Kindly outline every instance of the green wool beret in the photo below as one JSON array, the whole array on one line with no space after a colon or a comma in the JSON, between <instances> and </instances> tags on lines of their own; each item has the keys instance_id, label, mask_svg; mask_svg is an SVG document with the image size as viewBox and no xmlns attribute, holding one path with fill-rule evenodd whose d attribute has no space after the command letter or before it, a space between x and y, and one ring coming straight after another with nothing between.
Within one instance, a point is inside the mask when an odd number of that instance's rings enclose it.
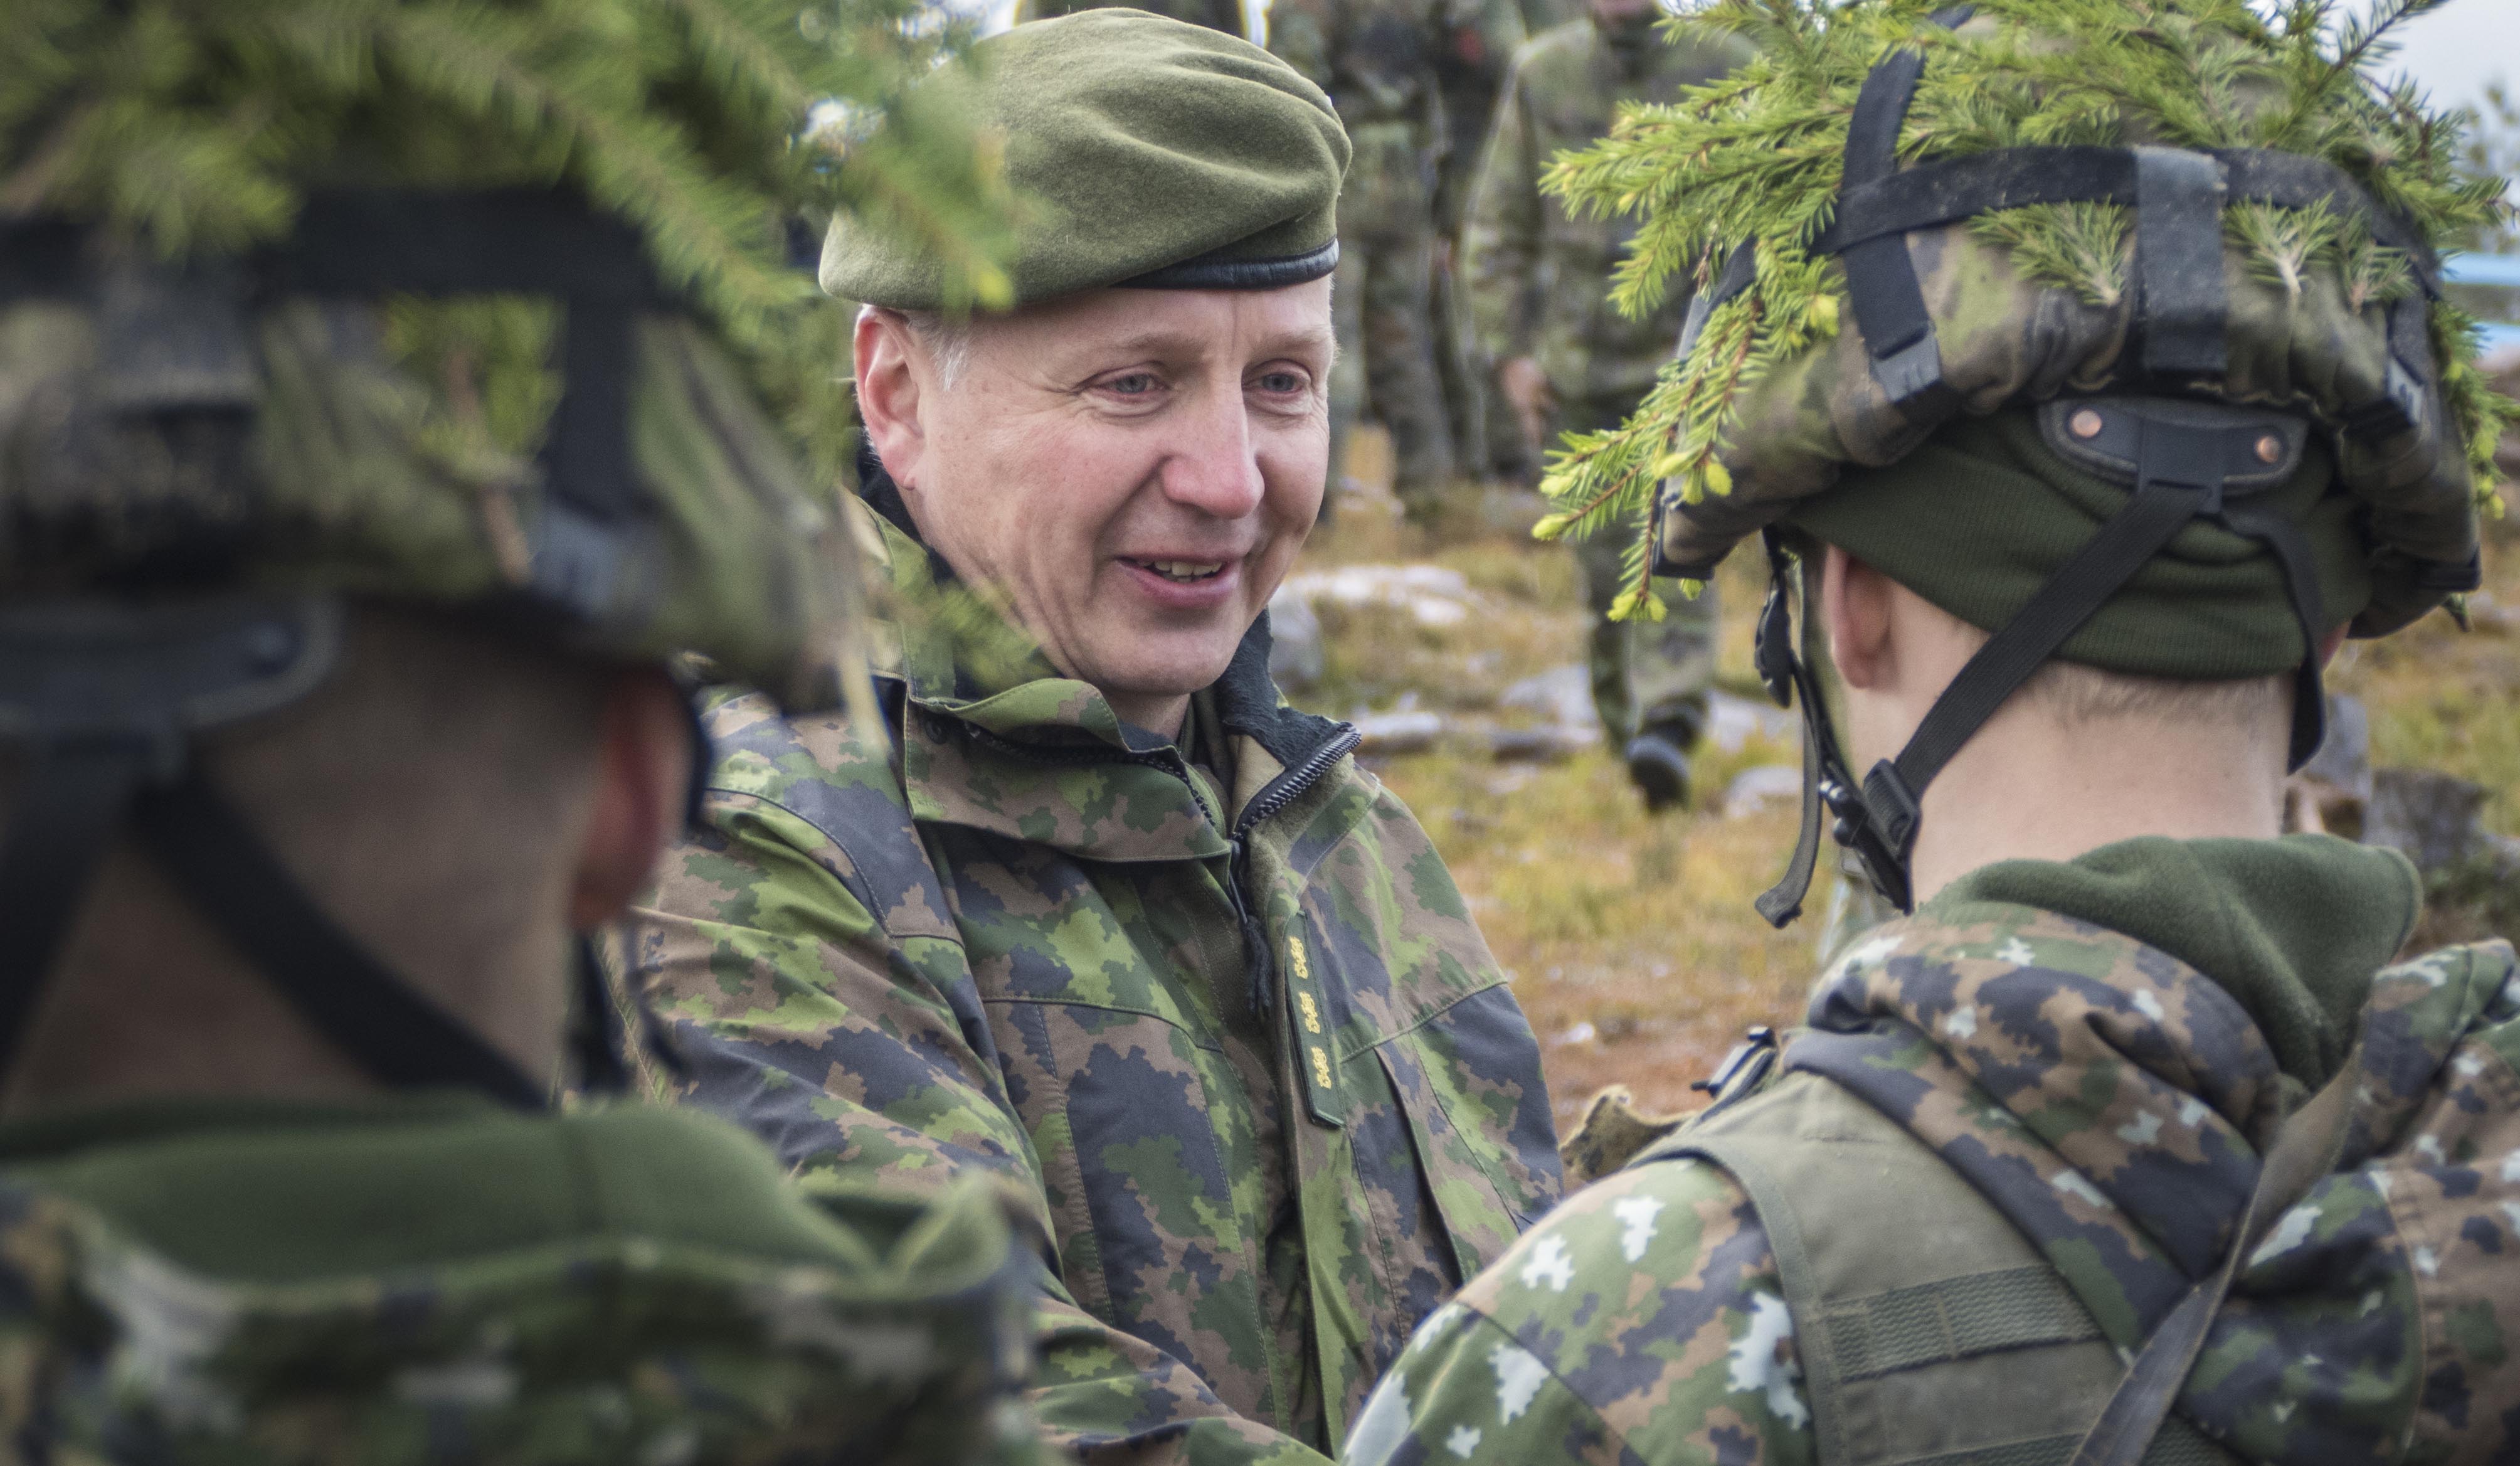
<instances>
[{"instance_id":1,"label":"green wool beret","mask_svg":"<svg viewBox=\"0 0 2520 1466\"><path fill-rule=\"evenodd\" d=\"M1238 36L1130 9L1097 9L1017 26L974 46L969 69L941 69L924 81L1004 140L1008 181L1019 202L1016 252L1009 267L1015 305L1114 285L1182 289L1269 289L1324 277L1336 265L1335 202L1350 156L1349 142L1326 93L1280 60ZM833 297L899 309L936 310L944 304L941 270L933 253L854 226L842 216L827 236L819 280Z\"/></svg>"},{"instance_id":2,"label":"green wool beret","mask_svg":"<svg viewBox=\"0 0 2520 1466\"><path fill-rule=\"evenodd\" d=\"M2032 409L2017 408L1948 425L1908 456L1884 468L1847 468L1835 487L1796 507L1786 523L1810 536L1844 549L1960 619L1991 632L2002 628L2129 498L2128 491L2070 464L2047 446ZM2236 680L2297 669L2306 654L2279 565L2264 546L2201 522L2187 527L2061 648L2060 658L2113 671L2196 680ZM2358 616L2373 595L2362 505L2338 485L2332 458L2313 434L2300 473L2263 501L2303 531L2311 547L2326 620L2335 627Z\"/></svg>"}]
</instances>

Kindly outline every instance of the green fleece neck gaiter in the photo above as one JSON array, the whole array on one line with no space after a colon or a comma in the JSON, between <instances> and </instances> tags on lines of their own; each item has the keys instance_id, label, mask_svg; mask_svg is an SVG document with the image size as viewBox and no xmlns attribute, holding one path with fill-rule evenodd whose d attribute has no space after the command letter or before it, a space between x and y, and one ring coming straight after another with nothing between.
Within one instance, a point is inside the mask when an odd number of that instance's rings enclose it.
<instances>
[{"instance_id":1,"label":"green fleece neck gaiter","mask_svg":"<svg viewBox=\"0 0 2520 1466\"><path fill-rule=\"evenodd\" d=\"M1964 901L2003 901L2054 911L2129 936L2191 965L2235 998L2266 1035L2282 1072L2315 1089L2342 1068L2374 974L2391 960L2411 931L2422 901L2420 882L2411 864L2394 850L2362 847L2333 837L2302 835L2273 840L2139 838L2105 846L2068 862L2014 860L1988 865L1954 882L1927 903L1927 910Z\"/></svg>"}]
</instances>

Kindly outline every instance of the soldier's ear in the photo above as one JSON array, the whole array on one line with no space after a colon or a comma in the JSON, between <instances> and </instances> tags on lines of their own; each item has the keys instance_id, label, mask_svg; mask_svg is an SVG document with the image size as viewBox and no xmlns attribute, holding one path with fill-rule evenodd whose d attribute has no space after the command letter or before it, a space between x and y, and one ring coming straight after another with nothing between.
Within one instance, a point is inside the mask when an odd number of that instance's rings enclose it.
<instances>
[{"instance_id":1,"label":"soldier's ear","mask_svg":"<svg viewBox=\"0 0 2520 1466\"><path fill-rule=\"evenodd\" d=\"M871 306L859 310L852 339L857 406L870 443L897 485L906 489L917 487L925 435L920 419L922 384L913 366L914 334L908 321L896 311Z\"/></svg>"},{"instance_id":2,"label":"soldier's ear","mask_svg":"<svg viewBox=\"0 0 2520 1466\"><path fill-rule=\"evenodd\" d=\"M1851 689L1883 690L1896 675L1896 659L1892 641L1896 588L1888 576L1835 545L1823 546L1821 591L1822 622L1827 636L1829 655L1842 681Z\"/></svg>"},{"instance_id":3,"label":"soldier's ear","mask_svg":"<svg viewBox=\"0 0 2520 1466\"><path fill-rule=\"evenodd\" d=\"M568 917L572 930L585 933L619 915L649 883L658 858L683 826L694 764L694 729L683 692L661 669L644 668L619 672L608 687L600 720L600 746L594 802L571 881Z\"/></svg>"}]
</instances>

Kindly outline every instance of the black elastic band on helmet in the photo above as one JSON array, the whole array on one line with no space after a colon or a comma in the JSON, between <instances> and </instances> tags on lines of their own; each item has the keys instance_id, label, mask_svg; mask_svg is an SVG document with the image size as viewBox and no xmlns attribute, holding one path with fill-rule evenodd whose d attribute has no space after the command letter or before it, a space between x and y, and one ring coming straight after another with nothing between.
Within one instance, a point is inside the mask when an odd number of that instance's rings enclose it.
<instances>
[{"instance_id":1,"label":"black elastic band on helmet","mask_svg":"<svg viewBox=\"0 0 2520 1466\"><path fill-rule=\"evenodd\" d=\"M1897 756L1876 763L1858 792L1846 776L1808 664L1808 615L1804 656L1778 652L1783 557L1771 530L1772 597L1759 628L1759 667L1773 694L1778 684L1771 664L1789 657L1791 681L1803 694L1806 746L1805 833L1784 879L1756 902L1762 915L1780 927L1798 913L1816 863L1817 804L1825 802L1837 815L1833 836L1859 857L1879 893L1904 912L1914 908L1910 865L1921 822L1921 798L1934 777L2017 690L2192 522L2210 522L2266 546L2280 568L2306 651L2296 673L2288 767L2297 769L2315 754L2323 735L2324 702L2319 664L2323 617L2308 542L2295 526L2244 499L2285 482L2298 468L2306 425L2284 415L2172 400L2120 397L2054 403L2043 411L2050 422L2071 422L2089 444L2070 456L2079 463L2114 462L2132 471L2132 496L1954 676Z\"/></svg>"},{"instance_id":2,"label":"black elastic band on helmet","mask_svg":"<svg viewBox=\"0 0 2520 1466\"><path fill-rule=\"evenodd\" d=\"M1875 377L1894 406L1912 415L1935 415L1950 404L1934 327L1902 234L1866 240L1842 252L1849 299ZM1902 49L1873 68L1859 93L1843 153L1841 197L1892 175L1897 169L1897 143L1925 63L1921 52ZM1931 23L1953 30L1974 15L1974 5L1958 5L1933 13Z\"/></svg>"},{"instance_id":3,"label":"black elastic band on helmet","mask_svg":"<svg viewBox=\"0 0 2520 1466\"><path fill-rule=\"evenodd\" d=\"M94 740L41 752L24 766L5 842L0 842L0 1072L4 1072L33 1010L34 1001L84 900L89 885L128 804L151 767L151 749L138 742Z\"/></svg>"},{"instance_id":4,"label":"black elastic band on helmet","mask_svg":"<svg viewBox=\"0 0 2520 1466\"><path fill-rule=\"evenodd\" d=\"M0 1071L15 1058L103 852L125 826L198 910L315 1029L378 1080L391 1086L463 1085L523 1109L544 1106L548 1089L378 962L315 904L252 830L190 764L191 742L202 733L292 705L324 682L338 661L345 617L326 598L279 600L235 596L138 606L115 602L67 602L0 610L0 739L27 749L22 790L0 851ZM596 992L594 1012L581 1015L580 1062L592 1082L617 1081L620 1071L611 1008Z\"/></svg>"},{"instance_id":5,"label":"black elastic band on helmet","mask_svg":"<svg viewBox=\"0 0 2520 1466\"><path fill-rule=\"evenodd\" d=\"M1820 852L1823 791L1852 787L1826 710L1817 673L1812 628L1816 616L1816 590L1809 576L1797 571L1777 530L1772 527L1762 532L1770 569L1770 587L1755 633L1754 662L1763 685L1779 709L1800 705L1804 783L1796 844L1783 878L1754 900L1754 909L1775 928L1782 929L1800 916ZM1802 600L1802 635L1799 651L1795 648L1792 601Z\"/></svg>"},{"instance_id":6,"label":"black elastic band on helmet","mask_svg":"<svg viewBox=\"0 0 2520 1466\"><path fill-rule=\"evenodd\" d=\"M133 809L133 824L152 855L205 919L285 997L295 1012L373 1077L392 1088L454 1084L481 1092L518 1109L540 1109L547 1089L373 957L313 902L250 827L196 773L170 789L144 796Z\"/></svg>"}]
</instances>

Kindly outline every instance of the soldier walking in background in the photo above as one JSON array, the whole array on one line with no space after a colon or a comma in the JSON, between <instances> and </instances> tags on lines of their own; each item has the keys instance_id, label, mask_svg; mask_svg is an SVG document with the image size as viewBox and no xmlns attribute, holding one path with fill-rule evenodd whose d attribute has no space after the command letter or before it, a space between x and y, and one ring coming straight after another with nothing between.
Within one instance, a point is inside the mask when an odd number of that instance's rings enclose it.
<instances>
[{"instance_id":1,"label":"soldier walking in background","mask_svg":"<svg viewBox=\"0 0 2520 1466\"><path fill-rule=\"evenodd\" d=\"M1451 44L1439 58L1437 73L1450 146L1440 170L1437 208L1440 233L1431 322L1449 422L1453 430L1457 470L1464 479L1527 479L1530 466L1519 429L1496 391L1493 372L1476 342L1462 273L1461 242L1486 138L1490 133L1507 68L1529 34L1515 0L1478 0L1476 14L1453 29Z\"/></svg>"},{"instance_id":2,"label":"soldier walking in background","mask_svg":"<svg viewBox=\"0 0 2520 1466\"><path fill-rule=\"evenodd\" d=\"M1450 145L1436 65L1459 27L1477 22L1467 0L1276 0L1269 17L1269 48L1330 96L1355 150L1338 201L1339 262L1334 277L1333 313L1340 353L1330 383L1330 488L1336 489L1350 432L1368 408L1389 430L1395 457L1394 489L1413 520L1428 519L1457 468L1431 325L1439 230L1437 199L1441 166Z\"/></svg>"},{"instance_id":3,"label":"soldier walking in background","mask_svg":"<svg viewBox=\"0 0 2520 1466\"><path fill-rule=\"evenodd\" d=\"M1533 37L1514 56L1484 154L1463 238L1463 276L1481 348L1520 432L1535 456L1564 433L1604 430L1626 419L1652 386L1679 334L1688 298L1679 289L1644 319L1630 319L1608 301L1609 281L1635 225L1619 218L1579 217L1540 188L1542 168L1559 151L1582 147L1606 134L1621 103L1667 103L1685 86L1716 79L1747 55L1738 45L1714 38L1668 41L1654 32L1661 14L1653 0L1591 0L1588 15ZM1717 611L1712 586L1693 602L1665 587L1672 614L1660 623L1610 621L1607 613L1622 587L1621 557L1627 537L1608 531L1577 543L1589 615L1587 661L1594 701L1609 747L1619 749L1649 809L1686 805L1690 798L1689 755L1703 731L1714 670Z\"/></svg>"}]
</instances>

